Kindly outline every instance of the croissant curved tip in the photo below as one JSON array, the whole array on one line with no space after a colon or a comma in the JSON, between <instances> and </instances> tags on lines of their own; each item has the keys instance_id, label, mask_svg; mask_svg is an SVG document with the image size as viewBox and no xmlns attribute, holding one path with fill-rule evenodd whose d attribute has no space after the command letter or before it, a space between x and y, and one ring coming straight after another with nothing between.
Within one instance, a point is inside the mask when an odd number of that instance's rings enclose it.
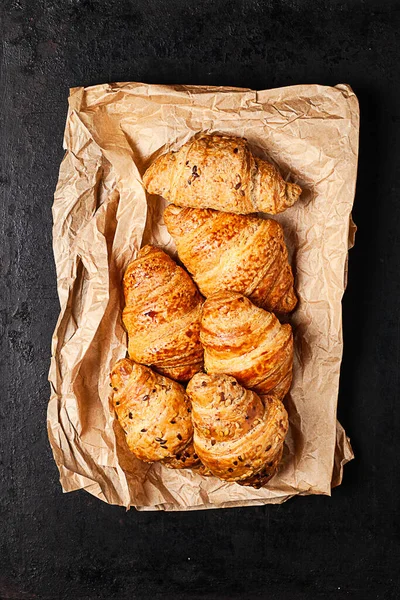
<instances>
[{"instance_id":1,"label":"croissant curved tip","mask_svg":"<svg viewBox=\"0 0 400 600\"><path fill-rule=\"evenodd\" d=\"M195 395L197 398L200 393L201 400L207 403L211 399L208 395L208 388L210 380L210 376L203 372L198 372L193 376L189 382L186 390L188 395L190 396L190 394Z\"/></svg>"},{"instance_id":2,"label":"croissant curved tip","mask_svg":"<svg viewBox=\"0 0 400 600\"><path fill-rule=\"evenodd\" d=\"M143 183L146 190L149 194L154 194L161 195L167 198L169 194L171 182L171 173L170 168L175 159L175 158L172 152L167 152L167 153L160 155L147 169L143 176Z\"/></svg>"},{"instance_id":3,"label":"croissant curved tip","mask_svg":"<svg viewBox=\"0 0 400 600\"><path fill-rule=\"evenodd\" d=\"M282 298L274 308L274 312L281 314L287 314L292 312L296 308L298 301L298 299L293 289L290 289Z\"/></svg>"},{"instance_id":4,"label":"croissant curved tip","mask_svg":"<svg viewBox=\"0 0 400 600\"><path fill-rule=\"evenodd\" d=\"M137 255L137 258L141 258L150 254L155 253L160 253L165 254L163 250L160 248L156 246L149 244L147 244L140 249Z\"/></svg>"},{"instance_id":5,"label":"croissant curved tip","mask_svg":"<svg viewBox=\"0 0 400 600\"><path fill-rule=\"evenodd\" d=\"M112 377L120 373L128 374L132 372L133 367L135 363L129 358L120 358L114 365L110 373L110 377Z\"/></svg>"},{"instance_id":6,"label":"croissant curved tip","mask_svg":"<svg viewBox=\"0 0 400 600\"><path fill-rule=\"evenodd\" d=\"M169 204L165 207L163 218L164 216L164 222L167 227L170 227L174 225L176 219L184 209L174 204Z\"/></svg>"},{"instance_id":7,"label":"croissant curved tip","mask_svg":"<svg viewBox=\"0 0 400 600\"><path fill-rule=\"evenodd\" d=\"M294 205L295 203L299 198L302 192L302 188L296 184L292 183L287 183L286 186L286 207L290 207Z\"/></svg>"},{"instance_id":8,"label":"croissant curved tip","mask_svg":"<svg viewBox=\"0 0 400 600\"><path fill-rule=\"evenodd\" d=\"M143 182L145 189L151 193L149 188L151 187L151 182L153 178L155 169L155 164L157 163L153 162L148 168L145 172L143 176Z\"/></svg>"}]
</instances>

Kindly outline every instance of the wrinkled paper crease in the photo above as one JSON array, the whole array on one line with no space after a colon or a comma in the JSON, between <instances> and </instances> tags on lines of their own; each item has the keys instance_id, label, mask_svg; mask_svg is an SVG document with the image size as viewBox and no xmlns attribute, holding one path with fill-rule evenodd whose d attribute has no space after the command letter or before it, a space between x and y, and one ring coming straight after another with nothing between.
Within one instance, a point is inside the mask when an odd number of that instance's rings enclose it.
<instances>
[{"instance_id":1,"label":"wrinkled paper crease","mask_svg":"<svg viewBox=\"0 0 400 600\"><path fill-rule=\"evenodd\" d=\"M344 465L354 457L349 440L336 418L340 367L343 347L341 301L347 281L347 256L357 230L351 218L357 170L359 113L357 99L349 86L302 85L263 91L224 87L166 86L137 83L119 83L71 89L64 141L66 152L61 165L53 206L53 243L61 312L53 335L50 374L51 396L48 408L48 434L64 492L83 489L106 502L144 510L182 510L280 503L296 495L330 494L333 487L341 483ZM300 184L304 190L299 203L276 217L284 227L294 267L299 304L291 318L295 340L293 387L285 402L291 420L280 471L265 487L258 490L203 477L190 470L170 470L158 464L144 464L127 451L125 437L110 408L109 373L114 362L126 354L127 338L121 320L123 301L121 281L126 267L143 244L154 243L175 256L175 246L163 223L164 200L146 196L141 177L154 158L167 150L174 150L199 131L223 133L247 137L255 153L277 163L283 175Z\"/></svg>"}]
</instances>

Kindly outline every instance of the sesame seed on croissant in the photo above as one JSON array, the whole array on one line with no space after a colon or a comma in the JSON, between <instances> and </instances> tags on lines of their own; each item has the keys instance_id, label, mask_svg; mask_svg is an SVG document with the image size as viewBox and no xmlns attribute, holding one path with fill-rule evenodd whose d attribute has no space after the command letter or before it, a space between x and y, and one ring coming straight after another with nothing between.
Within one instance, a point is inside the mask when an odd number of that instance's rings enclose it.
<instances>
[{"instance_id":1,"label":"sesame seed on croissant","mask_svg":"<svg viewBox=\"0 0 400 600\"><path fill-rule=\"evenodd\" d=\"M203 475L207 475L210 474L208 470L201 462L198 456L194 447L193 440L191 440L185 448L177 453L176 455L170 458L167 458L162 461L165 466L172 469L186 469L188 468L196 470L196 473Z\"/></svg>"},{"instance_id":2,"label":"sesame seed on croissant","mask_svg":"<svg viewBox=\"0 0 400 600\"><path fill-rule=\"evenodd\" d=\"M176 205L200 208L211 208L228 212L244 214L261 211L276 215L297 202L302 190L298 185L286 182L275 167L266 161L253 156L246 139L232 136L202 134L193 137L176 152L168 152L158 157L146 171L143 178L144 185L149 194L159 194Z\"/></svg>"},{"instance_id":3,"label":"sesame seed on croissant","mask_svg":"<svg viewBox=\"0 0 400 600\"><path fill-rule=\"evenodd\" d=\"M258 488L265 484L276 472L282 456L283 444L288 428L288 417L282 402L273 396L266 396L262 399L254 392L244 388L232 377L227 375L198 373L189 382L187 392L192 403L192 415L194 426L194 447L203 464L216 476L224 480Z\"/></svg>"},{"instance_id":4,"label":"sesame seed on croissant","mask_svg":"<svg viewBox=\"0 0 400 600\"><path fill-rule=\"evenodd\" d=\"M193 428L191 418L191 403L183 387L178 383L154 372L150 368L136 363L130 359L126 358L118 361L114 366L110 375L112 390L112 403L119 422L126 435L127 446L140 459L147 462L161 461L165 459L173 459L191 443L193 434Z\"/></svg>"}]
</instances>

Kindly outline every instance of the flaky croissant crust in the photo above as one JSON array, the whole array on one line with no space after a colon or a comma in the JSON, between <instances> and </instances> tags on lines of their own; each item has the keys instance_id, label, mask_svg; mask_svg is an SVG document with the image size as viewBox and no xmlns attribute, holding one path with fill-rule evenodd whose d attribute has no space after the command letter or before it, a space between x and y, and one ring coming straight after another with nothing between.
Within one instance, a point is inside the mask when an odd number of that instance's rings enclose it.
<instances>
[{"instance_id":1,"label":"flaky croissant crust","mask_svg":"<svg viewBox=\"0 0 400 600\"><path fill-rule=\"evenodd\" d=\"M176 382L154 372L149 368L136 363L130 359L125 358L118 361L114 366L110 375L111 385L113 389L111 398L114 409L120 424L126 435L127 446L140 459L147 462L159 461L165 459L172 459L188 445L192 442L193 430L191 418L191 405L188 397L183 387Z\"/></svg>"},{"instance_id":2,"label":"flaky croissant crust","mask_svg":"<svg viewBox=\"0 0 400 600\"><path fill-rule=\"evenodd\" d=\"M289 324L282 325L275 315L253 305L249 299L235 292L221 292L208 298L204 304L201 323L200 338L204 348L204 365L207 373L228 374L233 376L244 386L262 394L274 395L281 400L290 389L292 377L293 355L293 334Z\"/></svg>"},{"instance_id":3,"label":"flaky croissant crust","mask_svg":"<svg viewBox=\"0 0 400 600\"><path fill-rule=\"evenodd\" d=\"M299 197L302 190L298 185L285 182L276 168L268 162L253 156L245 139L231 136L202 134L193 137L176 152L167 152L156 159L144 174L143 179L145 187L149 193L161 195L176 205L200 208L211 208L228 212L245 214L260 211L276 214L293 205Z\"/></svg>"},{"instance_id":4,"label":"flaky croissant crust","mask_svg":"<svg viewBox=\"0 0 400 600\"><path fill-rule=\"evenodd\" d=\"M123 285L126 305L123 311L123 321L128 333L128 350L130 357L137 362L152 366L159 372L180 381L188 381L193 374L202 369L203 361L203 351L199 339L199 328L202 302L202 298L188 273L180 267L162 249L147 245L140 250L136 259L128 267L124 276Z\"/></svg>"},{"instance_id":5,"label":"flaky croissant crust","mask_svg":"<svg viewBox=\"0 0 400 600\"><path fill-rule=\"evenodd\" d=\"M224 480L257 487L263 485L275 474L282 456L283 444L288 428L288 419L286 411L281 401L274 397L267 396L262 399L254 392L246 389L237 383L236 379L227 375L209 375L198 372L188 384L187 391L192 403L192 414L194 426L194 444L196 451L204 465L216 476Z\"/></svg>"},{"instance_id":6,"label":"flaky croissant crust","mask_svg":"<svg viewBox=\"0 0 400 600\"><path fill-rule=\"evenodd\" d=\"M281 225L272 219L263 219L252 216L226 213L209 209L182 208L171 204L164 210L164 221L177 246L179 258L192 275L202 294L206 297L224 290L236 291L250 298L253 303L268 310L283 313L291 312L295 308L297 300L293 287L294 280L291 268L288 262L288 254Z\"/></svg>"}]
</instances>

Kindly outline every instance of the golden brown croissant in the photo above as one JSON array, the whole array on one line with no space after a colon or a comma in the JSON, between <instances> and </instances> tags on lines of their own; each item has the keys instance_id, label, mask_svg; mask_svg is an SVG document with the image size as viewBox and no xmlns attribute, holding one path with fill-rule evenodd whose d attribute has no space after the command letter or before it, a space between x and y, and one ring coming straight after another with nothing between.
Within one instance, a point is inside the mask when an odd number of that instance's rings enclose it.
<instances>
[{"instance_id":1,"label":"golden brown croissant","mask_svg":"<svg viewBox=\"0 0 400 600\"><path fill-rule=\"evenodd\" d=\"M245 139L223 135L208 135L204 134L192 138L176 152L169 152L157 158L144 174L143 181L148 193L161 195L176 205L200 208L212 208L223 211L244 214L261 211L273 214L280 213L295 203L303 190L297 185L285 182L275 167L269 163L253 156Z\"/></svg>"},{"instance_id":2,"label":"golden brown croissant","mask_svg":"<svg viewBox=\"0 0 400 600\"><path fill-rule=\"evenodd\" d=\"M154 372L150 368L140 365L128 358L117 361L110 375L111 385L113 389L112 400L116 415L126 435L126 439L129 449L141 460L149 462L171 459L184 450L192 441L193 429L191 418L191 404L183 387L176 382Z\"/></svg>"},{"instance_id":3,"label":"golden brown croissant","mask_svg":"<svg viewBox=\"0 0 400 600\"><path fill-rule=\"evenodd\" d=\"M195 373L202 369L203 361L203 351L199 339L199 327L202 299L190 276L159 248L146 246L139 251L138 256L127 268L123 282L126 305L123 312L123 321L128 333L128 350L130 357L137 362L152 366L159 372L176 380L187 381Z\"/></svg>"},{"instance_id":4,"label":"golden brown croissant","mask_svg":"<svg viewBox=\"0 0 400 600\"><path fill-rule=\"evenodd\" d=\"M283 444L288 428L288 417L282 402L273 396L265 396L263 402L256 393L246 389L237 383L236 379L227 375L210 375L197 373L188 384L187 391L192 403L192 415L194 426L194 445L197 453L203 463L216 476L224 480L260 488L275 474L282 456Z\"/></svg>"},{"instance_id":5,"label":"golden brown croissant","mask_svg":"<svg viewBox=\"0 0 400 600\"><path fill-rule=\"evenodd\" d=\"M200 338L204 348L204 363L207 373L224 373L234 376L241 384L262 394L274 395L281 400L290 389L292 377L293 353L293 336L290 324L282 325L274 315L252 304L249 299L240 294L228 291L216 294L207 299L204 304L201 325Z\"/></svg>"},{"instance_id":6,"label":"golden brown croissant","mask_svg":"<svg viewBox=\"0 0 400 600\"><path fill-rule=\"evenodd\" d=\"M230 290L239 292L248 297L257 305L269 310L285 313L292 311L296 307L297 300L293 288L293 275L288 260L288 254L281 225L273 220L222 212L209 209L181 208L172 204L164 210L164 220L169 232L175 240L180 259L192 275L202 294L207 297L222 290Z\"/></svg>"}]
</instances>

